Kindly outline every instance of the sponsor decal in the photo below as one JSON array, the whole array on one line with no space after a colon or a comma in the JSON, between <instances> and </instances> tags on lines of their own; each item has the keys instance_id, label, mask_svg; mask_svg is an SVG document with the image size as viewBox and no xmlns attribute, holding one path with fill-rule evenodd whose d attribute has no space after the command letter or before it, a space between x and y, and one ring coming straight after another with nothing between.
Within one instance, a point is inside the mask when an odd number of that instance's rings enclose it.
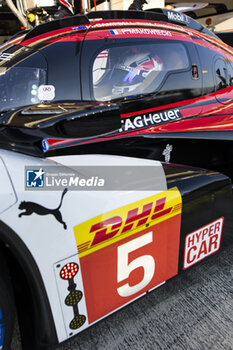
<instances>
[{"instance_id":1,"label":"sponsor decal","mask_svg":"<svg viewBox=\"0 0 233 350\"><path fill-rule=\"evenodd\" d=\"M79 268L78 264L77 264L73 262L67 264L61 269L60 273L60 277L63 279L68 281L68 288L69 294L66 296L65 301L65 305L66 305L73 308L73 311L74 317L71 321L69 325L69 329L75 330L83 326L86 321L86 316L79 313L78 304L82 299L83 298L83 294L81 290L77 290L76 288L76 284L74 282L74 278L78 272Z\"/></svg>"},{"instance_id":2,"label":"sponsor decal","mask_svg":"<svg viewBox=\"0 0 233 350\"><path fill-rule=\"evenodd\" d=\"M165 162L169 163L170 162L170 158L172 150L173 150L173 146L169 144L168 143L162 153L163 154L165 158Z\"/></svg>"},{"instance_id":3,"label":"sponsor decal","mask_svg":"<svg viewBox=\"0 0 233 350\"><path fill-rule=\"evenodd\" d=\"M18 215L19 217L32 215L34 213L38 215L42 215L42 216L51 214L52 215L53 215L56 220L63 225L64 229L67 229L67 224L63 221L62 216L60 209L62 205L64 195L66 194L68 190L64 189L62 193L60 203L57 208L53 209L47 208L41 205L34 202L28 201L22 201L19 206L18 209L20 210L24 210L24 212L22 212Z\"/></svg>"},{"instance_id":4,"label":"sponsor decal","mask_svg":"<svg viewBox=\"0 0 233 350\"><path fill-rule=\"evenodd\" d=\"M178 190L175 188L153 196L114 210L89 220L74 227L74 230L78 248L79 254L82 257L106 246L122 239L126 236L130 236L140 231L145 225L165 220L168 216L170 217L177 214L176 209L180 210L181 198Z\"/></svg>"},{"instance_id":5,"label":"sponsor decal","mask_svg":"<svg viewBox=\"0 0 233 350\"><path fill-rule=\"evenodd\" d=\"M168 19L178 22L182 22L187 24L190 23L190 18L187 16L181 13L169 11L167 11Z\"/></svg>"},{"instance_id":6,"label":"sponsor decal","mask_svg":"<svg viewBox=\"0 0 233 350\"><path fill-rule=\"evenodd\" d=\"M118 130L120 131L118 132L128 131L144 127L156 125L163 123L172 122L170 121L178 120L182 118L182 115L179 109L173 109L175 110L170 110L158 112L154 113L154 112L142 114L142 115L128 117L121 120L122 126L122 128Z\"/></svg>"},{"instance_id":7,"label":"sponsor decal","mask_svg":"<svg viewBox=\"0 0 233 350\"><path fill-rule=\"evenodd\" d=\"M222 217L217 220L191 233L186 236L185 243L184 265L183 268L186 269L203 259L219 250L220 246L224 217Z\"/></svg>"},{"instance_id":8,"label":"sponsor decal","mask_svg":"<svg viewBox=\"0 0 233 350\"><path fill-rule=\"evenodd\" d=\"M78 254L73 255L54 264L54 271L56 280L57 290L59 297L60 305L64 322L66 333L69 337L78 333L88 327L89 325L86 308L85 295L82 278L82 273L78 256Z\"/></svg>"},{"instance_id":9,"label":"sponsor decal","mask_svg":"<svg viewBox=\"0 0 233 350\"><path fill-rule=\"evenodd\" d=\"M44 101L50 101L54 99L55 97L55 87L52 85L40 85L38 89L38 96L39 100Z\"/></svg>"},{"instance_id":10,"label":"sponsor decal","mask_svg":"<svg viewBox=\"0 0 233 350\"><path fill-rule=\"evenodd\" d=\"M180 231L181 210L182 206L181 197L177 187L110 211L89 220L74 227L75 238L77 243L82 274L89 323L92 323L137 298L148 291L154 289L178 273L178 266Z\"/></svg>"}]
</instances>

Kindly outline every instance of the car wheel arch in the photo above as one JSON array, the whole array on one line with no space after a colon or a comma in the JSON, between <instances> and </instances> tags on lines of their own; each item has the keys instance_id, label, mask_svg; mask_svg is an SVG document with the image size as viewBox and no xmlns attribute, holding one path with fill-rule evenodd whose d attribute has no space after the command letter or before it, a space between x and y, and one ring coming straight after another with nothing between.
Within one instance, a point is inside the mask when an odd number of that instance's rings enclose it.
<instances>
[{"instance_id":1,"label":"car wheel arch","mask_svg":"<svg viewBox=\"0 0 233 350\"><path fill-rule=\"evenodd\" d=\"M36 263L30 252L18 235L7 225L4 222L0 221L0 251L3 252L6 263L9 270L13 290L20 330L23 349L28 350L33 348L35 350L44 349L53 344L57 344L58 340L52 315L45 287L40 273Z\"/></svg>"}]
</instances>

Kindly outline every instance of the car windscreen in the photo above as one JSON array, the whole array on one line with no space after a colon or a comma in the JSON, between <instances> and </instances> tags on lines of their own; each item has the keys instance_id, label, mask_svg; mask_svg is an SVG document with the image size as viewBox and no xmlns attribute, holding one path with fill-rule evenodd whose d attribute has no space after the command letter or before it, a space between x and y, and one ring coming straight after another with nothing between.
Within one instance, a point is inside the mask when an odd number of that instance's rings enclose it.
<instances>
[{"instance_id":1,"label":"car windscreen","mask_svg":"<svg viewBox=\"0 0 233 350\"><path fill-rule=\"evenodd\" d=\"M45 86L46 80L46 71L42 69L36 68L14 67L9 70L4 72L0 70L0 111L7 110L14 107L20 107L25 105L34 104L40 102L38 96L39 86Z\"/></svg>"},{"instance_id":2,"label":"car windscreen","mask_svg":"<svg viewBox=\"0 0 233 350\"><path fill-rule=\"evenodd\" d=\"M183 44L170 42L162 43L155 42L149 44L137 43L137 45L126 45L106 47L96 54L92 62L92 77L93 97L97 100L113 100L122 97L138 95L158 91L165 80L167 75L176 71L181 71L189 68L190 64L187 52Z\"/></svg>"},{"instance_id":3,"label":"car windscreen","mask_svg":"<svg viewBox=\"0 0 233 350\"><path fill-rule=\"evenodd\" d=\"M43 98L43 90L46 86L47 78L47 65L45 59L39 52L35 52L24 48L15 49L11 49L0 53L0 111L4 111L9 109L37 103L41 101L41 95Z\"/></svg>"}]
</instances>

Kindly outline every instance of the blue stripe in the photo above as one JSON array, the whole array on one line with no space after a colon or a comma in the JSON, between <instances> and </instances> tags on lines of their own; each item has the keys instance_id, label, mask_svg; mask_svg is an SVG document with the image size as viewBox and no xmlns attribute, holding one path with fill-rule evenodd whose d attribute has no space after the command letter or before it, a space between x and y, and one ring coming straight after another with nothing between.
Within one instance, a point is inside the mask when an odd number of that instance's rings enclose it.
<instances>
[{"instance_id":1,"label":"blue stripe","mask_svg":"<svg viewBox=\"0 0 233 350\"><path fill-rule=\"evenodd\" d=\"M4 331L3 318L2 311L0 308L0 347L3 346L4 336Z\"/></svg>"}]
</instances>

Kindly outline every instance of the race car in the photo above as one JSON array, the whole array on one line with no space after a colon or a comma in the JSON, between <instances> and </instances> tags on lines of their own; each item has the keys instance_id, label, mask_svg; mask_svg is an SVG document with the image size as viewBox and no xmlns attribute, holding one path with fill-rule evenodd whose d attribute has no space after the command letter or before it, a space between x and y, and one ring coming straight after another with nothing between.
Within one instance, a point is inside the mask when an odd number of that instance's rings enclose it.
<instances>
[{"instance_id":1,"label":"race car","mask_svg":"<svg viewBox=\"0 0 233 350\"><path fill-rule=\"evenodd\" d=\"M0 347L9 350L14 322L14 313L17 309L23 349L47 349L73 336L199 262L216 252L232 240L231 218L232 214L232 78L233 50L205 28L186 15L165 9L151 12L135 11L105 11L73 16L39 25L6 46L0 54L0 177L1 181L0 222L0 284Z\"/></svg>"}]
</instances>

